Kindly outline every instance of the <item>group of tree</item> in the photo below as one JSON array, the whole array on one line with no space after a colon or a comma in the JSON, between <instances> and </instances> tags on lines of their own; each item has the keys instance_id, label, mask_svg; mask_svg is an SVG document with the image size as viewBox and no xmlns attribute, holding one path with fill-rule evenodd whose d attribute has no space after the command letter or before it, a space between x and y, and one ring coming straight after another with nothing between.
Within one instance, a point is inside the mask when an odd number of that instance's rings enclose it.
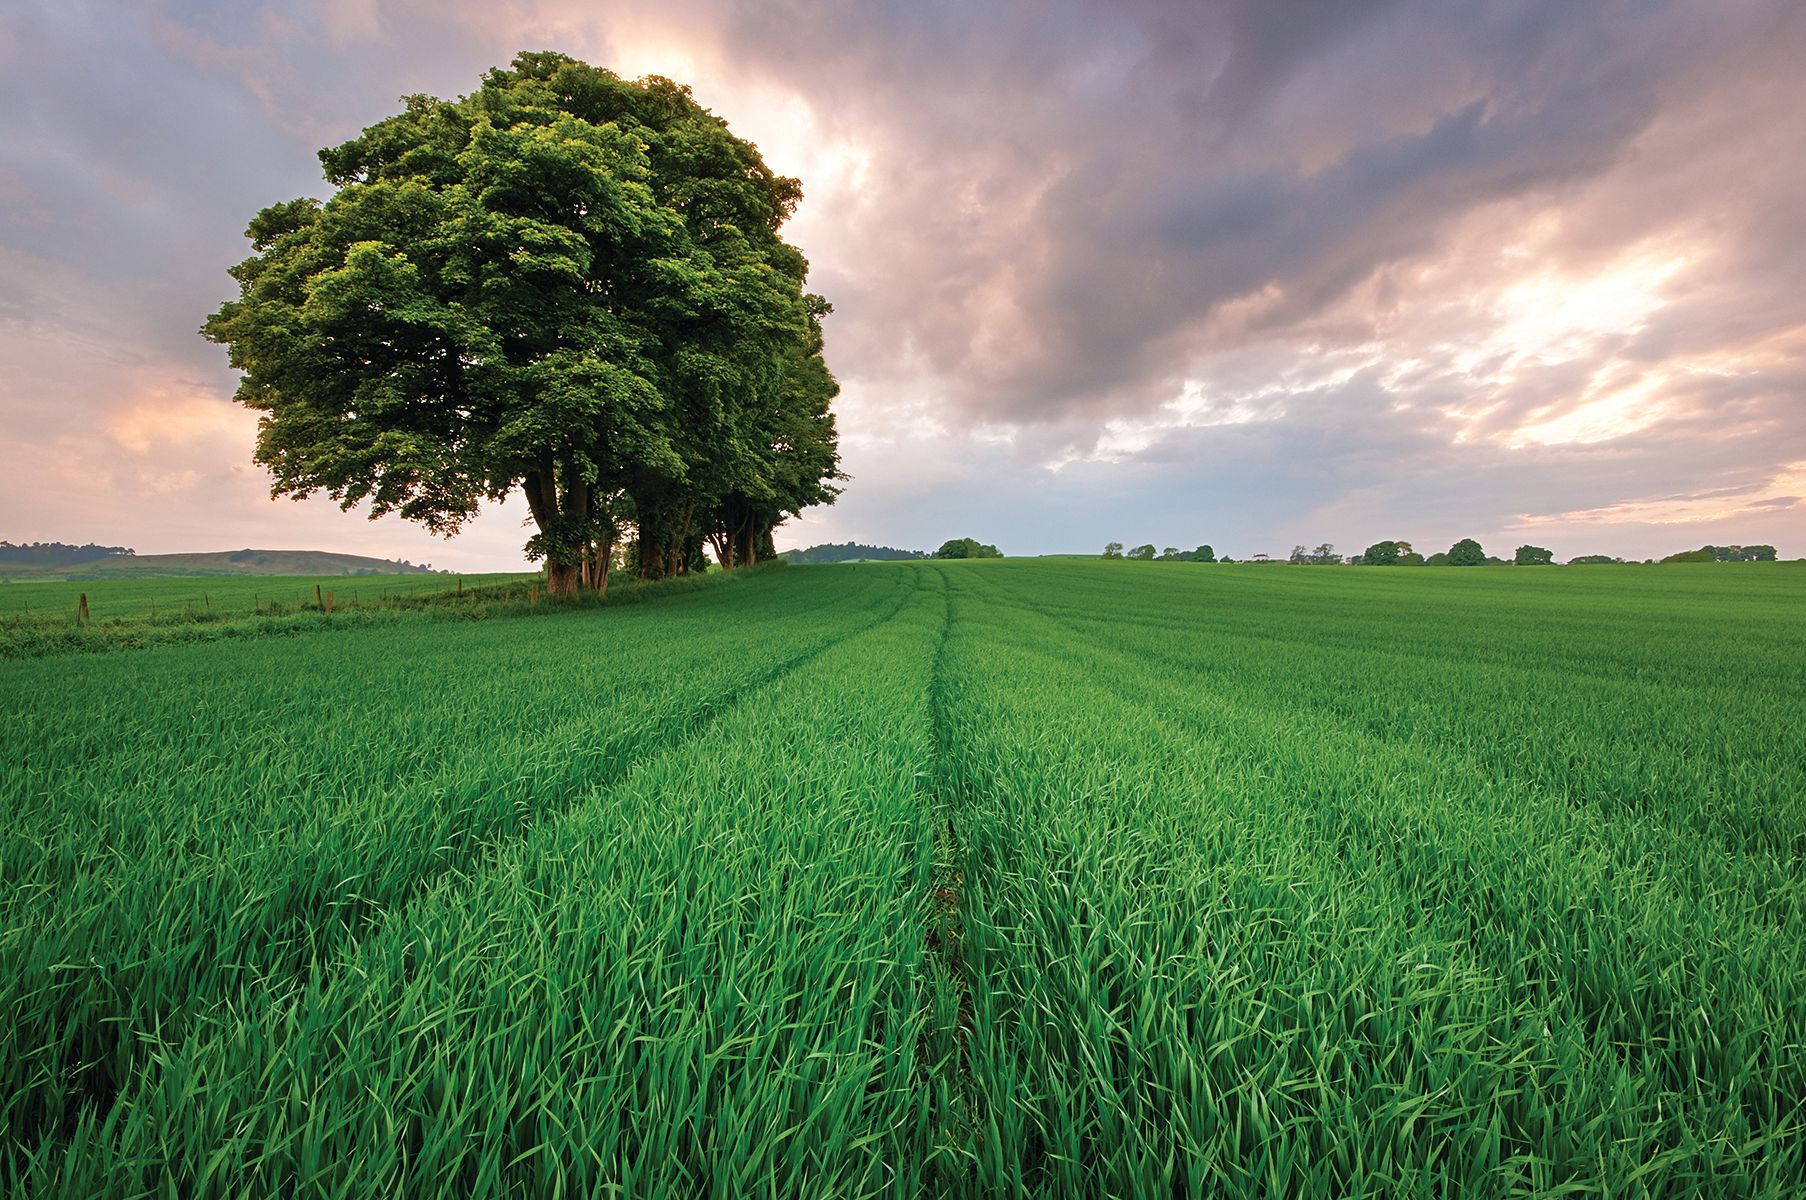
<instances>
[{"instance_id":1,"label":"group of tree","mask_svg":"<svg viewBox=\"0 0 1806 1200\"><path fill-rule=\"evenodd\" d=\"M850 541L843 544L821 544L804 549L783 552L780 557L791 563L820 564L864 560L902 560L925 559L931 557L927 552L861 544Z\"/></svg>"},{"instance_id":2,"label":"group of tree","mask_svg":"<svg viewBox=\"0 0 1806 1200\"><path fill-rule=\"evenodd\" d=\"M17 544L0 540L0 562L27 565L72 565L91 562L107 558L134 555L136 551L126 547L91 544L74 545L57 542L37 542Z\"/></svg>"},{"instance_id":3,"label":"group of tree","mask_svg":"<svg viewBox=\"0 0 1806 1200\"><path fill-rule=\"evenodd\" d=\"M1465 537L1456 542L1446 551L1425 556L1415 550L1410 542L1401 540L1382 541L1369 546L1364 552L1349 559L1350 564L1373 566L1462 566L1507 565L1505 560L1487 554L1479 541ZM1517 565L1547 565L1553 563L1553 552L1545 548L1527 544L1517 547L1511 563ZM1324 546L1319 551L1327 551L1330 547Z\"/></svg>"},{"instance_id":4,"label":"group of tree","mask_svg":"<svg viewBox=\"0 0 1806 1200\"><path fill-rule=\"evenodd\" d=\"M1773 545L1728 546L1715 546L1707 545L1698 550L1678 553L1662 558L1662 563L1709 562L1776 561L1777 551Z\"/></svg>"},{"instance_id":5,"label":"group of tree","mask_svg":"<svg viewBox=\"0 0 1806 1200\"><path fill-rule=\"evenodd\" d=\"M933 554L936 559L983 559L1004 557L995 545L982 544L969 537L948 540Z\"/></svg>"},{"instance_id":6,"label":"group of tree","mask_svg":"<svg viewBox=\"0 0 1806 1200\"><path fill-rule=\"evenodd\" d=\"M669 79L631 81L556 53L525 53L458 100L409 96L402 111L319 155L334 194L265 208L246 230L255 254L232 270L241 291L203 326L243 375L237 399L261 414L255 458L274 473L274 495L328 494L346 508L368 500L372 517L395 513L449 536L490 502L521 490L537 530L525 548L545 562L549 592L603 586L616 546L627 541L627 565L647 579L704 568L704 544L730 569L773 556L773 526L806 507L833 501L841 475L831 402L838 388L822 357L823 298L805 292L806 259L779 234L801 196L798 181L772 173L757 151Z\"/></svg>"},{"instance_id":7,"label":"group of tree","mask_svg":"<svg viewBox=\"0 0 1806 1200\"><path fill-rule=\"evenodd\" d=\"M1207 544L1199 546L1193 550L1182 550L1169 546L1157 552L1153 544L1144 544L1125 551L1123 544L1119 542L1106 543L1102 556L1106 559L1129 559L1145 561L1166 561L1212 563L1219 561L1213 548Z\"/></svg>"},{"instance_id":8,"label":"group of tree","mask_svg":"<svg viewBox=\"0 0 1806 1200\"><path fill-rule=\"evenodd\" d=\"M1409 542L1397 540L1376 542L1352 560L1362 565L1385 566L1408 565L1423 565L1424 557L1417 553Z\"/></svg>"},{"instance_id":9,"label":"group of tree","mask_svg":"<svg viewBox=\"0 0 1806 1200\"><path fill-rule=\"evenodd\" d=\"M1340 565L1344 560L1331 543L1321 543L1313 550L1308 550L1302 545L1295 545L1288 558L1288 562L1299 565Z\"/></svg>"},{"instance_id":10,"label":"group of tree","mask_svg":"<svg viewBox=\"0 0 1806 1200\"><path fill-rule=\"evenodd\" d=\"M1510 561L1487 554L1478 540L1463 537L1447 550L1426 556L1416 551L1408 540L1387 540L1372 544L1362 553L1344 558L1332 543L1321 543L1312 550L1301 544L1294 546L1286 561L1298 565L1441 566L1553 565L1555 558L1552 550L1531 544L1518 545ZM1663 562L1692 562L1775 561L1777 554L1775 547L1767 545L1712 546L1666 557ZM1170 547L1157 554L1154 545L1146 544L1125 550L1122 543L1112 542L1105 546L1102 558L1171 561L1230 562L1228 555L1218 559L1209 545L1183 552ZM1622 563L1623 559L1605 555L1584 555L1568 560L1571 564Z\"/></svg>"}]
</instances>

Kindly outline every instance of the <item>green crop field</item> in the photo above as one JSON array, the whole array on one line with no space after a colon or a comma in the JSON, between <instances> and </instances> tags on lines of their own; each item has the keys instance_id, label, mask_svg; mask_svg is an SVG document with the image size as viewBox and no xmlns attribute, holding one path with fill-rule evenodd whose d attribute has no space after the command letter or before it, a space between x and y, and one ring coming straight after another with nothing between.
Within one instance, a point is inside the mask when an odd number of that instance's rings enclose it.
<instances>
[{"instance_id":1,"label":"green crop field","mask_svg":"<svg viewBox=\"0 0 1806 1200\"><path fill-rule=\"evenodd\" d=\"M648 590L632 605L491 604L486 620L445 620L452 607L100 654L57 641L0 662L0 1038L0 1183L29 1196L1801 1196L1806 1186L1806 567L1793 564L1460 570L1260 567L1052 560L773 568Z\"/></svg>"},{"instance_id":2,"label":"green crop field","mask_svg":"<svg viewBox=\"0 0 1806 1200\"><path fill-rule=\"evenodd\" d=\"M306 632L336 627L392 623L397 610L437 609L443 615L488 616L490 604L526 601L540 576L512 573L460 576L416 574L262 577L248 575L183 578L152 577L110 580L14 582L0 586L0 658L27 657L71 651L94 651Z\"/></svg>"},{"instance_id":3,"label":"green crop field","mask_svg":"<svg viewBox=\"0 0 1806 1200\"><path fill-rule=\"evenodd\" d=\"M0 586L0 624L67 625L77 618L79 596L88 596L92 618L136 622L186 615L192 619L208 614L243 615L263 610L294 611L316 605L316 588L333 591L340 608L388 598L419 596L453 590L459 577L435 574L398 574L351 576L342 575L278 576L147 577L142 579L13 582ZM463 587L472 588L531 578L520 573L462 576Z\"/></svg>"}]
</instances>

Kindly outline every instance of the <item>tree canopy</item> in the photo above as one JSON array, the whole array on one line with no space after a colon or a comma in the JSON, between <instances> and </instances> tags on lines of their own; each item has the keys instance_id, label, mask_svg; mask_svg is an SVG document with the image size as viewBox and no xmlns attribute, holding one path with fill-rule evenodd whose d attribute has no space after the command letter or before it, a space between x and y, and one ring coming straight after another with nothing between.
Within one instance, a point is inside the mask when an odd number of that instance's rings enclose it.
<instances>
[{"instance_id":1,"label":"tree canopy","mask_svg":"<svg viewBox=\"0 0 1806 1200\"><path fill-rule=\"evenodd\" d=\"M1773 545L1759 545L1704 546L1700 552L1709 555L1713 561L1725 562L1748 561L1775 561L1778 553Z\"/></svg>"},{"instance_id":2,"label":"tree canopy","mask_svg":"<svg viewBox=\"0 0 1806 1200\"><path fill-rule=\"evenodd\" d=\"M1549 565L1553 563L1554 557L1553 552L1546 548L1526 544L1518 547L1514 553L1514 565Z\"/></svg>"},{"instance_id":3,"label":"tree canopy","mask_svg":"<svg viewBox=\"0 0 1806 1200\"><path fill-rule=\"evenodd\" d=\"M605 582L611 548L631 524L634 563L644 577L680 573L700 561L705 538L728 567L769 556L773 525L808 506L832 501L840 471L831 401L838 388L822 357L821 320L830 306L803 290L807 262L778 233L801 195L798 181L779 176L682 86L656 76L635 83L556 53L527 53L485 76L476 92L454 101L409 96L402 111L319 156L335 194L272 205L249 224L254 255L232 270L241 291L203 326L243 374L238 400L261 413L255 458L274 473L273 494L300 497L322 490L347 508L368 500L374 517L393 512L444 535L458 531L486 502L522 490L537 528L526 549L546 561L552 591Z\"/></svg>"},{"instance_id":4,"label":"tree canopy","mask_svg":"<svg viewBox=\"0 0 1806 1200\"><path fill-rule=\"evenodd\" d=\"M1291 563L1305 565L1339 565L1343 561L1333 544L1327 542L1318 545L1314 550L1307 550L1303 544L1295 545L1287 560Z\"/></svg>"},{"instance_id":5,"label":"tree canopy","mask_svg":"<svg viewBox=\"0 0 1806 1200\"><path fill-rule=\"evenodd\" d=\"M978 543L975 539L969 538L949 539L935 553L934 557L941 559L965 559L998 558L1004 557L996 546Z\"/></svg>"},{"instance_id":6,"label":"tree canopy","mask_svg":"<svg viewBox=\"0 0 1806 1200\"><path fill-rule=\"evenodd\" d=\"M0 563L40 565L75 565L112 557L135 555L134 549L120 546L104 546L91 543L79 545L56 542L39 542L16 544L0 539Z\"/></svg>"},{"instance_id":7,"label":"tree canopy","mask_svg":"<svg viewBox=\"0 0 1806 1200\"><path fill-rule=\"evenodd\" d=\"M1212 546L1202 545L1193 550L1183 550L1169 546L1159 551L1150 543L1138 546L1125 552L1122 542L1111 542L1106 544L1102 557L1106 559L1124 559L1187 562L1217 562Z\"/></svg>"},{"instance_id":8,"label":"tree canopy","mask_svg":"<svg viewBox=\"0 0 1806 1200\"><path fill-rule=\"evenodd\" d=\"M863 560L882 560L887 561L925 559L931 557L923 551L863 544L850 541L843 544L828 543L797 550L785 551L779 556L790 562L808 564L824 564Z\"/></svg>"},{"instance_id":9,"label":"tree canopy","mask_svg":"<svg viewBox=\"0 0 1806 1200\"><path fill-rule=\"evenodd\" d=\"M1487 558L1481 544L1469 537L1456 542L1447 553L1446 564L1453 566L1468 566L1485 565Z\"/></svg>"}]
</instances>

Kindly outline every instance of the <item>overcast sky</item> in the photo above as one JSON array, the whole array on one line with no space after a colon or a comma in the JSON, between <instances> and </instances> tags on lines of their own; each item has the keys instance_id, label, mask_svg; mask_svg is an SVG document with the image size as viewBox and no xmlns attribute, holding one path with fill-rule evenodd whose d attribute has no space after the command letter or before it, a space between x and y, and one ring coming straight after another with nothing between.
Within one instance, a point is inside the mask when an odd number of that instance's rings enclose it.
<instances>
[{"instance_id":1,"label":"overcast sky","mask_svg":"<svg viewBox=\"0 0 1806 1200\"><path fill-rule=\"evenodd\" d=\"M451 542L319 502L272 501L223 352L195 329L229 295L247 218L269 202L325 192L314 153L392 112L403 93L462 94L521 49L557 49L626 75L677 78L806 190L790 232L836 310L827 327L849 485L840 502L779 529L780 546L851 539L925 549L966 534L1019 554L1096 550L1107 540L1281 555L1294 544L1407 538L1426 551L1475 535L1497 554L1529 541L1571 554L1657 555L1710 542L1775 542L1786 556L1806 555L1806 6L1798 0L1048 3L430 2L9 3L0 26L0 532L5 539L120 542L144 553L250 547L344 549L470 569L520 564L525 506L502 505Z\"/></svg>"}]
</instances>

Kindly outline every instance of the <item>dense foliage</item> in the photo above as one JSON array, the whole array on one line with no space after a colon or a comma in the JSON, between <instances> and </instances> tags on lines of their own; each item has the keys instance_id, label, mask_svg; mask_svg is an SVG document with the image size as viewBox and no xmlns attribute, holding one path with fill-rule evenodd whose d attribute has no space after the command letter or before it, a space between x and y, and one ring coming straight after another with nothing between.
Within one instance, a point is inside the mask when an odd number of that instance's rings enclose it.
<instances>
[{"instance_id":1,"label":"dense foliage","mask_svg":"<svg viewBox=\"0 0 1806 1200\"><path fill-rule=\"evenodd\" d=\"M242 402L262 413L256 458L272 470L276 494L325 492L347 507L368 500L373 516L394 512L444 534L458 530L487 501L521 490L537 527L527 551L546 560L552 591L603 584L616 541L632 526L634 566L644 578L681 573L700 563L705 539L728 567L770 556L771 528L786 515L833 498L839 465L830 402L838 389L822 358L822 298L803 292L806 262L778 233L800 196L798 181L773 174L753 148L668 79L630 82L554 53L533 53L486 75L477 91L453 102L413 95L403 111L319 156L336 191L324 204L301 198L263 210L247 229L256 253L233 270L242 292L206 322L205 336L229 346Z\"/></svg>"},{"instance_id":2,"label":"dense foliage","mask_svg":"<svg viewBox=\"0 0 1806 1200\"><path fill-rule=\"evenodd\" d=\"M935 552L934 557L941 559L963 559L1002 558L1002 554L996 546L980 543L970 537L948 540Z\"/></svg>"},{"instance_id":3,"label":"dense foliage","mask_svg":"<svg viewBox=\"0 0 1806 1200\"><path fill-rule=\"evenodd\" d=\"M1802 566L1717 570L1425 572L1146 569L1052 560L742 572L654 587L606 623L565 602L484 621L406 623L0 665L1 762L0 1187L25 1196L1219 1196L1799 1195L1806 1186L1806 828Z\"/></svg>"},{"instance_id":4,"label":"dense foliage","mask_svg":"<svg viewBox=\"0 0 1806 1200\"><path fill-rule=\"evenodd\" d=\"M1708 545L1696 551L1684 552L1668 556L1661 561L1668 562L1701 562L1706 561L1729 562L1756 561L1775 561L1777 553L1773 545L1717 546Z\"/></svg>"},{"instance_id":5,"label":"dense foliage","mask_svg":"<svg viewBox=\"0 0 1806 1200\"><path fill-rule=\"evenodd\" d=\"M0 564L51 565L69 565L82 564L113 557L133 556L135 551L126 547L91 544L74 545L57 542L40 542L17 544L0 540Z\"/></svg>"},{"instance_id":6,"label":"dense foliage","mask_svg":"<svg viewBox=\"0 0 1806 1200\"><path fill-rule=\"evenodd\" d=\"M923 551L899 549L886 546L866 545L850 541L842 544L822 544L803 549L783 552L781 556L790 562L802 564L819 564L854 561L898 561L927 558L931 556Z\"/></svg>"},{"instance_id":7,"label":"dense foliage","mask_svg":"<svg viewBox=\"0 0 1806 1200\"><path fill-rule=\"evenodd\" d=\"M1479 542L1470 538L1465 538L1456 542L1448 552L1447 565L1454 566L1475 566L1484 564L1487 556Z\"/></svg>"},{"instance_id":8,"label":"dense foliage","mask_svg":"<svg viewBox=\"0 0 1806 1200\"><path fill-rule=\"evenodd\" d=\"M1101 557L1105 559L1122 559L1126 557L1140 560L1214 563L1218 560L1214 550L1209 544L1201 545L1192 550L1181 550L1175 547L1167 547L1156 556L1152 543L1136 547L1125 555L1122 542L1111 542L1106 545Z\"/></svg>"},{"instance_id":9,"label":"dense foliage","mask_svg":"<svg viewBox=\"0 0 1806 1200\"><path fill-rule=\"evenodd\" d=\"M1289 562L1296 565L1339 565L1343 563L1343 559L1333 544L1327 542L1318 545L1315 549L1308 550L1304 545L1295 545L1288 558Z\"/></svg>"},{"instance_id":10,"label":"dense foliage","mask_svg":"<svg viewBox=\"0 0 1806 1200\"><path fill-rule=\"evenodd\" d=\"M1378 542L1368 547L1358 559L1363 565L1385 566L1399 565L1401 558L1411 550L1409 544L1393 540Z\"/></svg>"}]
</instances>

